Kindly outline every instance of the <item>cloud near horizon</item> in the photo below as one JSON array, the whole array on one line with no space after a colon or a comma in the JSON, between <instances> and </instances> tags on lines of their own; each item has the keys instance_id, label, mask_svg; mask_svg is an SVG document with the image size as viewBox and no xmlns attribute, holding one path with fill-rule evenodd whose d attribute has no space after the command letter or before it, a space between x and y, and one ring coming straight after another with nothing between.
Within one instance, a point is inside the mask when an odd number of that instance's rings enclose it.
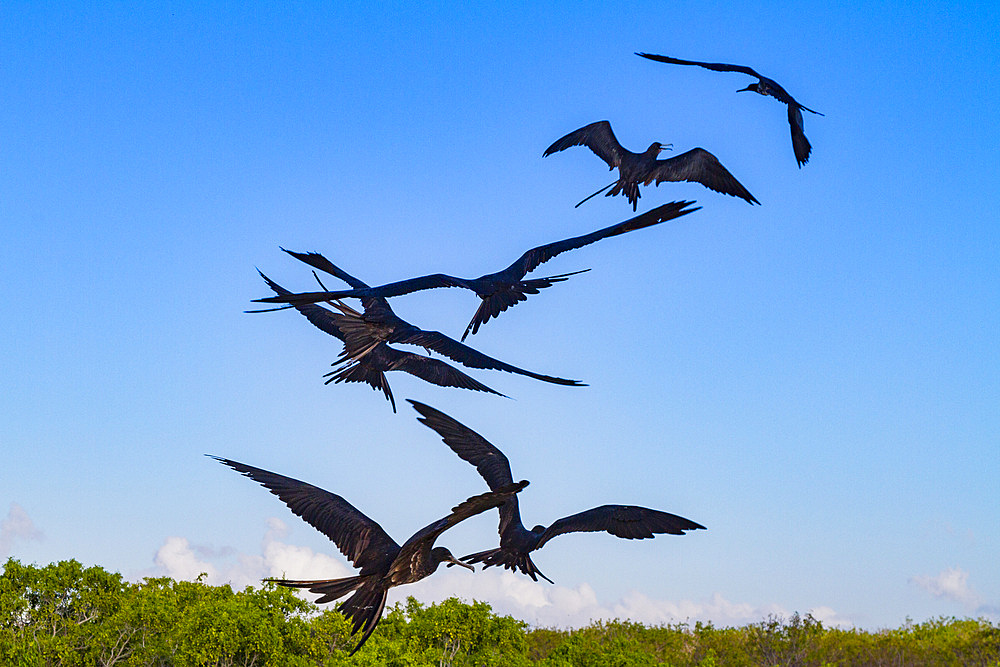
<instances>
[{"instance_id":1,"label":"cloud near horizon","mask_svg":"<svg viewBox=\"0 0 1000 667\"><path fill-rule=\"evenodd\" d=\"M910 578L909 582L916 585L937 598L953 601L962 605L967 611L992 620L1000 619L1000 606L996 605L986 604L983 597L968 584L969 572L958 567L953 567L943 570L935 576L923 575L917 575Z\"/></svg>"},{"instance_id":2,"label":"cloud near horizon","mask_svg":"<svg viewBox=\"0 0 1000 667\"><path fill-rule=\"evenodd\" d=\"M27 541L31 540L38 541L44 539L43 533L37 529L24 508L13 501L6 516L0 523L0 557L4 557L10 554L15 541Z\"/></svg>"},{"instance_id":3,"label":"cloud near horizon","mask_svg":"<svg viewBox=\"0 0 1000 667\"><path fill-rule=\"evenodd\" d=\"M719 591L702 600L665 600L651 598L638 591L631 591L615 602L601 602L592 587L585 582L573 587L536 583L524 576L495 568L477 571L475 575L461 568L442 568L433 576L413 584L390 590L389 605L412 596L428 605L451 597L488 602L496 613L509 615L539 627L582 627L594 621L619 619L654 625L701 621L723 626L741 625L760 621L771 615L788 618L790 612L778 604L757 605L728 601ZM137 576L169 576L176 579L193 580L204 572L206 583L213 585L229 584L238 590L269 577L303 577L334 578L350 576L356 573L340 559L317 553L308 548L282 542L288 531L281 519L269 518L259 555L240 554L231 549L219 549L191 544L185 537L169 536L154 556L155 569L142 572ZM850 619L825 606L818 606L808 611L825 625L847 627L854 625ZM312 600L318 596L306 594Z\"/></svg>"}]
</instances>

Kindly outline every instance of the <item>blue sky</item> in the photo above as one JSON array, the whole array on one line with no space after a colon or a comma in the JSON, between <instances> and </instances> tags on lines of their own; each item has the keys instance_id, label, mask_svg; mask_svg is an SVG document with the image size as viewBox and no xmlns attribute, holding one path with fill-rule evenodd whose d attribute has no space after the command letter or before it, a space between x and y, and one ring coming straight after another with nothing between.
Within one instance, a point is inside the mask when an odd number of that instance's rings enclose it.
<instances>
[{"instance_id":1,"label":"blue sky","mask_svg":"<svg viewBox=\"0 0 1000 667\"><path fill-rule=\"evenodd\" d=\"M516 477L532 480L520 499L525 523L544 523L605 502L639 504L675 512L709 527L688 536L629 542L601 534L560 536L533 559L557 586L486 572L448 571L401 591L431 600L459 593L540 624L573 625L604 614L654 623L695 617L742 624L772 612L810 611L830 622L876 627L943 615L1000 617L1000 484L1000 145L995 4L761 3L751 10L713 2L480 5L476 8L310 3L295 7L102 3L51 6L14 2L0 8L0 203L3 279L0 426L0 555L41 564L72 557L127 574L210 575L240 585L275 572L321 578L349 570L332 545L255 484L202 456L216 453L311 482L347 497L400 541L484 486L478 475L417 421L406 397L433 405L478 431L508 454ZM469 372L512 400L436 387L390 374L399 414L369 388L321 383L341 346L292 312L245 315L251 299L268 294L255 266L291 289L312 289L308 270L278 249L317 250L372 285L438 271L470 277L502 268L529 247L604 227L633 215L620 196L572 205L611 179L603 162L581 147L541 159L546 145L575 128L608 118L624 146L641 151L653 140L712 151L763 204L757 208L690 183L645 187L639 209L694 198L703 209L678 221L564 254L535 272L539 276L591 268L493 320L468 342L488 354L534 371L585 380L587 388L560 387L501 373ZM783 107L771 98L735 94L748 77L643 61L633 51L754 66L825 117L805 115L813 159L796 169ZM479 301L467 291L440 290L394 299L395 311L415 324L459 336ZM495 518L479 517L447 533L440 543L467 554L495 541Z\"/></svg>"}]
</instances>

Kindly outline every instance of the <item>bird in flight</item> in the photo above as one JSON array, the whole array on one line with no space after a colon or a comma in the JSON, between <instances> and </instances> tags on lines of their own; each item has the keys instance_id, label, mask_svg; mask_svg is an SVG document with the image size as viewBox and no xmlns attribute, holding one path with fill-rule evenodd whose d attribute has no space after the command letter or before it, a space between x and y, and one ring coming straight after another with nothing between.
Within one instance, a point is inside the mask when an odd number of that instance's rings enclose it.
<instances>
[{"instance_id":1,"label":"bird in flight","mask_svg":"<svg viewBox=\"0 0 1000 667\"><path fill-rule=\"evenodd\" d=\"M418 530L400 547L383 528L340 496L304 482L228 459L211 457L262 485L287 505L289 509L335 543L337 547L360 572L355 576L335 579L311 580L267 579L281 586L304 589L321 595L317 603L331 602L353 592L337 609L352 623L352 636L361 631L362 636L349 655L354 654L362 647L381 619L389 588L418 581L434 573L440 564L458 565L474 571L474 567L456 559L446 547L433 547L437 538L446 530L466 519L503 504L527 485L527 480L509 485L500 490L471 497L453 508L450 514Z\"/></svg>"},{"instance_id":2,"label":"bird in flight","mask_svg":"<svg viewBox=\"0 0 1000 667\"><path fill-rule=\"evenodd\" d=\"M741 198L752 204L760 204L746 189L719 161L714 155L701 148L695 148L677 156L662 160L658 159L658 154L668 146L655 141L642 153L634 153L621 146L614 134L608 120L595 122L572 132L556 141L544 151L543 157L576 146L586 146L609 165L610 169L618 168L620 178L581 201L576 206L610 188L605 197L623 193L636 211L640 184L647 185L655 181L657 185L664 181L682 181L697 182L714 191Z\"/></svg>"},{"instance_id":3,"label":"bird in flight","mask_svg":"<svg viewBox=\"0 0 1000 667\"><path fill-rule=\"evenodd\" d=\"M296 306L339 299L374 297L388 298L428 289L444 287L461 287L474 291L482 301L462 336L463 342L470 333L477 333L481 325L533 294L582 271L526 280L525 276L543 263L564 252L583 247L601 240L661 223L697 211L701 207L685 208L696 202L681 201L666 204L627 220L594 232L532 248L524 253L508 267L498 272L469 279L437 273L369 288L324 292L310 292L298 294L284 294L255 300L267 303L289 303Z\"/></svg>"},{"instance_id":4,"label":"bird in flight","mask_svg":"<svg viewBox=\"0 0 1000 667\"><path fill-rule=\"evenodd\" d=\"M500 518L499 529L500 547L464 556L462 560L471 563L484 563L484 567L499 566L512 570L516 569L537 581L536 575L554 583L537 569L530 557L530 553L542 547L552 538L566 533L604 531L621 538L632 539L653 538L655 533L683 534L686 530L705 529L702 525L676 515L649 508L629 505L604 505L559 519L547 527L538 525L527 531L521 522L517 497L513 496L499 508ZM441 435L445 444L464 460L475 466L491 490L507 488L512 479L509 461L503 453L479 434L436 409L411 399L407 399L422 416L417 419Z\"/></svg>"},{"instance_id":5,"label":"bird in flight","mask_svg":"<svg viewBox=\"0 0 1000 667\"><path fill-rule=\"evenodd\" d=\"M378 343L360 358L353 358L345 353L334 362L335 369L324 376L329 378L326 383L354 382L365 383L377 391L381 390L395 413L396 409L393 395L385 373L389 371L404 371L427 382L446 387L454 387L504 396L445 362L415 353L396 349L384 343ZM316 304L295 304L295 308L315 326L326 333L346 342L346 336L341 328L349 326L359 314L351 310L352 315L337 313ZM289 291L261 273L262 277L276 294L291 295ZM334 305L346 308L342 303Z\"/></svg>"},{"instance_id":6,"label":"bird in flight","mask_svg":"<svg viewBox=\"0 0 1000 667\"><path fill-rule=\"evenodd\" d=\"M393 312L386 299L381 297L365 297L361 299L364 312L360 313L341 304L333 302L344 317L338 320L337 328L343 337L344 349L340 361L359 361L383 344L399 343L416 345L438 353L452 360L472 368L503 371L522 375L546 382L569 386L585 386L582 382L532 372L492 358L437 331L420 329L400 318ZM345 272L319 253L301 253L285 250L289 254L315 268L339 278L355 289L370 288L367 284Z\"/></svg>"},{"instance_id":7,"label":"bird in flight","mask_svg":"<svg viewBox=\"0 0 1000 667\"><path fill-rule=\"evenodd\" d=\"M771 96L787 105L787 112L794 154L800 168L807 163L811 152L811 146L804 134L804 125L801 111L804 110L823 117L823 114L808 108L797 102L785 89L772 79L763 76L748 66L683 60L666 56L644 53L636 53L636 55L655 61L671 64L699 66L714 71L744 73L759 80L736 92L753 91L765 96Z\"/></svg>"}]
</instances>

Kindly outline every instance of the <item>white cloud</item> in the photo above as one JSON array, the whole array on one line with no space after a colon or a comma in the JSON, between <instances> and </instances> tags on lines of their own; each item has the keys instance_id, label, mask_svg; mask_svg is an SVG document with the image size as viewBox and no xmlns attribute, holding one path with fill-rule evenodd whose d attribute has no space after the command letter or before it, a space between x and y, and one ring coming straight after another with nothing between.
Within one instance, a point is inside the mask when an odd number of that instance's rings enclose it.
<instances>
[{"instance_id":1,"label":"white cloud","mask_svg":"<svg viewBox=\"0 0 1000 667\"><path fill-rule=\"evenodd\" d=\"M162 574L178 580L195 580L203 573L207 575L207 581L212 584L217 575L217 569L211 564L206 561L200 560L186 538L173 536L167 538L164 544L157 552L154 559L155 564L163 570Z\"/></svg>"},{"instance_id":2,"label":"white cloud","mask_svg":"<svg viewBox=\"0 0 1000 667\"><path fill-rule=\"evenodd\" d=\"M355 574L340 559L317 553L308 548L288 544L280 541L288 532L287 526L276 517L267 520L268 527L261 544L261 553L257 555L241 554L232 549L190 544L186 538L175 536L167 538L154 557L155 569L142 572L139 576L167 576L180 580L194 581L202 572L206 574L205 583L216 585L229 584L238 591L248 585L259 585L262 579L270 577L307 578L337 578Z\"/></svg>"},{"instance_id":3,"label":"white cloud","mask_svg":"<svg viewBox=\"0 0 1000 667\"><path fill-rule=\"evenodd\" d=\"M507 614L526 621L533 626L566 628L583 626L600 619L606 620L621 619L653 625L700 621L709 621L717 625L740 625L759 621L772 614L787 617L789 612L777 604L757 606L747 603L733 603L717 593L704 600L665 600L653 598L634 590L615 602L601 602L590 585L583 583L573 588L532 581L524 576L494 569L474 573L459 571L441 573L405 588L395 589L390 595L390 602L411 595L425 602L435 602L454 596L466 600L487 601L497 613Z\"/></svg>"},{"instance_id":4,"label":"white cloud","mask_svg":"<svg viewBox=\"0 0 1000 667\"><path fill-rule=\"evenodd\" d=\"M12 502L7 515L0 523L0 556L6 556L10 554L14 543L19 540L43 540L43 534L34 526L33 522L24 509L19 504Z\"/></svg>"},{"instance_id":5,"label":"white cloud","mask_svg":"<svg viewBox=\"0 0 1000 667\"><path fill-rule=\"evenodd\" d=\"M961 568L954 567L944 570L935 576L919 575L910 578L910 582L930 593L935 597L956 601L969 609L974 609L980 605L982 601L981 597L968 586L969 573Z\"/></svg>"},{"instance_id":6,"label":"white cloud","mask_svg":"<svg viewBox=\"0 0 1000 667\"><path fill-rule=\"evenodd\" d=\"M463 568L442 567L435 575L414 584L392 589L389 598L390 605L412 595L428 605L454 596L467 601L477 600L489 603L495 612L521 619L534 626L567 628L584 626L596 620L622 619L652 625L705 621L722 626L741 625L760 621L771 615L787 618L791 612L776 604L757 605L730 601L717 592L702 600L674 600L654 599L638 591L631 591L616 601L601 601L591 586L585 583L570 587L532 581L525 576L496 568L471 572ZM265 577L310 578L320 579L344 577L355 574L342 557L318 553L308 548L283 542L289 530L281 519L269 518L258 555L237 554L233 549L192 545L183 537L168 537L155 556L156 569L144 575L166 575L177 579L192 580L206 572L206 583L217 585L229 583L236 589L258 584ZM817 606L809 612L826 625L853 625L848 619L827 606ZM318 596L305 594L311 600Z\"/></svg>"}]
</instances>

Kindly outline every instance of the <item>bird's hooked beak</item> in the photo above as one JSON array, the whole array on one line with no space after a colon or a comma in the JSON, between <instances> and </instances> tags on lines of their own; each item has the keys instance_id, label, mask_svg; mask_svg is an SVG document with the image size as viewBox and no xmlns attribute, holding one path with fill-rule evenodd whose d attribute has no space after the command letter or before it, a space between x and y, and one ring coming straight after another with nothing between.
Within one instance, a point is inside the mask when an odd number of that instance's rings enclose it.
<instances>
[{"instance_id":1,"label":"bird's hooked beak","mask_svg":"<svg viewBox=\"0 0 1000 667\"><path fill-rule=\"evenodd\" d=\"M667 150L672 150L672 143L667 143L665 144L661 144L660 147L660 152Z\"/></svg>"},{"instance_id":2,"label":"bird's hooked beak","mask_svg":"<svg viewBox=\"0 0 1000 667\"><path fill-rule=\"evenodd\" d=\"M746 87L747 88L737 90L736 92L741 92L752 91L754 90L752 86L753 85Z\"/></svg>"},{"instance_id":3,"label":"bird's hooked beak","mask_svg":"<svg viewBox=\"0 0 1000 667\"><path fill-rule=\"evenodd\" d=\"M451 567L452 565L456 565L464 567L474 572L475 568L471 565L464 562L452 556L447 559L446 567Z\"/></svg>"}]
</instances>

